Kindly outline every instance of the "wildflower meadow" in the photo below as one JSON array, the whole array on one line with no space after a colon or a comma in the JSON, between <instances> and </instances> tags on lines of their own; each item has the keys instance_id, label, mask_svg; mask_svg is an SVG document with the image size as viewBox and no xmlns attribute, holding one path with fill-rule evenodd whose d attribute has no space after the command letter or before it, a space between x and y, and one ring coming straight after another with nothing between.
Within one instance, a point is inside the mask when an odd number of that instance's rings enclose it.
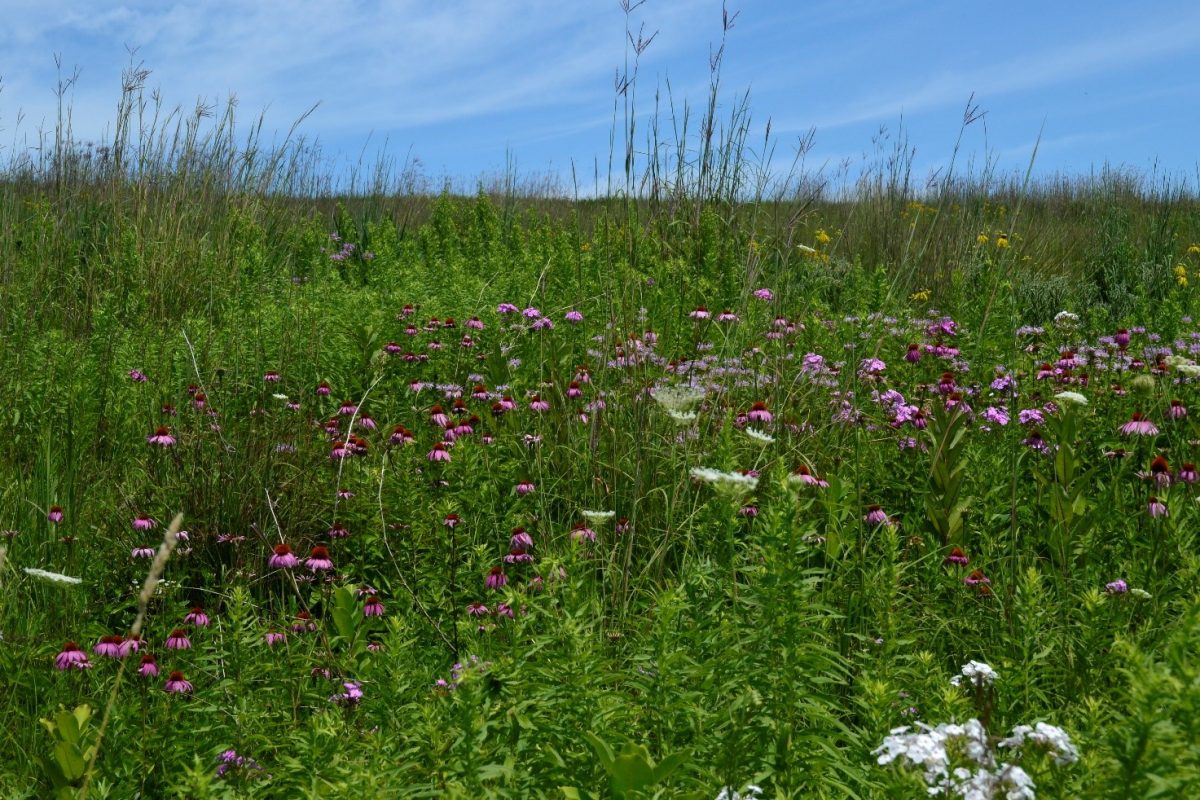
<instances>
[{"instance_id":1,"label":"wildflower meadow","mask_svg":"<svg viewBox=\"0 0 1200 800\"><path fill-rule=\"evenodd\" d=\"M614 123L617 171L595 198L513 181L445 191L382 165L371 181L336 190L307 146L244 147L221 120L159 131L125 123L103 153L68 140L11 163L0 179L0 710L0 786L5 797L897 798L1194 797L1200 794L1200 207L1188 191L1115 171L1073 180L963 173L920 184L885 153L840 193L797 175L769 181L745 146L745 114L683 135L678 148L645 147L627 109ZM145 106L140 82L128 81L122 114Z\"/></svg>"}]
</instances>

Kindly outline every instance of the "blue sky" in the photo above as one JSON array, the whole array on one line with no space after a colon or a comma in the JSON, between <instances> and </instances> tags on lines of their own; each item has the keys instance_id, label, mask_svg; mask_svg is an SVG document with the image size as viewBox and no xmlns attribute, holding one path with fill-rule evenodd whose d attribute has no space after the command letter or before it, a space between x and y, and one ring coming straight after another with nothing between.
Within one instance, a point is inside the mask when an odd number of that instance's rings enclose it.
<instances>
[{"instance_id":1,"label":"blue sky","mask_svg":"<svg viewBox=\"0 0 1200 800\"><path fill-rule=\"evenodd\" d=\"M605 174L613 116L614 72L625 58L625 20L615 0L230 0L91 2L77 0L5 0L0 43L0 146L7 153L31 143L39 127L54 129L55 54L61 54L65 72L80 71L70 96L76 135L100 140L115 116L121 72L133 47L169 106L192 107L198 98L222 102L233 93L246 121L266 110L266 129L282 135L302 112L320 103L299 130L343 166L385 148L396 159L417 156L429 174L466 178L501 171L511 156L521 174L569 173L572 161L589 186L597 158ZM874 150L878 132L905 129L921 175L946 163L959 133L963 110L971 94L986 117L967 128L959 164L991 154L1003 169L1024 169L1040 132L1037 173L1082 173L1113 164L1196 179L1199 160L1192 144L1200 130L1200 6L1193 2L958 2L728 0L740 15L727 41L721 101L726 110L737 94L749 89L755 126L771 120L779 163L789 162L800 136L815 127L815 146L804 161L807 169L856 174ZM633 13L634 24L659 34L642 58L639 97L642 113L650 113L654 90L669 81L676 99L702 103L707 92L709 47L720 37L721 0L649 0Z\"/></svg>"}]
</instances>

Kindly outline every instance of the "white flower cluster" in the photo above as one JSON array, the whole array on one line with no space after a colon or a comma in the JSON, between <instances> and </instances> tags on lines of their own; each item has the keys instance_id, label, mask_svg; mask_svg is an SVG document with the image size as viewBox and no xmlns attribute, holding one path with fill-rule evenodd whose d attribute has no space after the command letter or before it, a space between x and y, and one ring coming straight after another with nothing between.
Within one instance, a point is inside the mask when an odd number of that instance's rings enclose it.
<instances>
[{"instance_id":1,"label":"white flower cluster","mask_svg":"<svg viewBox=\"0 0 1200 800\"><path fill-rule=\"evenodd\" d=\"M615 512L610 510L606 511L598 510L585 510L580 512L589 522L596 523L607 521L615 516Z\"/></svg>"},{"instance_id":2,"label":"white flower cluster","mask_svg":"<svg viewBox=\"0 0 1200 800\"><path fill-rule=\"evenodd\" d=\"M990 686L994 683L998 676L994 669L985 663L972 660L962 667L960 675L953 677L950 681L952 685L961 686L964 678L968 680L970 684L978 688Z\"/></svg>"},{"instance_id":3,"label":"white flower cluster","mask_svg":"<svg viewBox=\"0 0 1200 800\"><path fill-rule=\"evenodd\" d=\"M1021 725L1014 727L1010 736L1000 741L997 746L1018 750L1027 743L1043 748L1052 756L1055 764L1064 765L1078 762L1079 755L1068 734L1060 728L1043 722L1038 722L1035 726Z\"/></svg>"},{"instance_id":4,"label":"white flower cluster","mask_svg":"<svg viewBox=\"0 0 1200 800\"><path fill-rule=\"evenodd\" d=\"M1079 753L1064 730L1039 721L1035 726L1017 725L1008 737L995 742L978 719L971 719L962 724L943 723L934 727L918 722L915 729L905 726L893 729L873 753L881 766L900 759L903 763L921 768L929 796L955 797L964 800L1035 800L1035 782L1020 765L998 762L996 747L1005 748L1018 757L1026 745L1035 746L1048 752L1057 766L1078 761ZM997 678L996 672L985 663L970 661L951 682L960 686L965 678L976 687L991 686Z\"/></svg>"},{"instance_id":5,"label":"white flower cluster","mask_svg":"<svg viewBox=\"0 0 1200 800\"><path fill-rule=\"evenodd\" d=\"M745 791L740 793L729 787L722 788L715 800L758 800L762 795L762 791L761 787L751 784L746 787Z\"/></svg>"},{"instance_id":6,"label":"white flower cluster","mask_svg":"<svg viewBox=\"0 0 1200 800\"><path fill-rule=\"evenodd\" d=\"M758 478L735 472L728 472L706 467L694 467L689 471L692 478L712 485L719 490L724 490L739 494L754 490L757 486Z\"/></svg>"},{"instance_id":7,"label":"white flower cluster","mask_svg":"<svg viewBox=\"0 0 1200 800\"><path fill-rule=\"evenodd\" d=\"M687 412L705 397L705 391L701 388L688 385L675 385L655 388L651 390L651 397L668 412Z\"/></svg>"},{"instance_id":8,"label":"white flower cluster","mask_svg":"<svg viewBox=\"0 0 1200 800\"><path fill-rule=\"evenodd\" d=\"M1087 406L1089 401L1086 396L1080 393L1072 391L1063 391L1055 395L1055 399L1061 403L1066 404L1072 404L1080 406Z\"/></svg>"},{"instance_id":9,"label":"white flower cluster","mask_svg":"<svg viewBox=\"0 0 1200 800\"><path fill-rule=\"evenodd\" d=\"M1072 312L1066 311L1060 311L1054 318L1054 324L1060 331L1067 332L1073 331L1078 327L1080 319L1078 315Z\"/></svg>"},{"instance_id":10,"label":"white flower cluster","mask_svg":"<svg viewBox=\"0 0 1200 800\"><path fill-rule=\"evenodd\" d=\"M772 444L776 441L774 437L767 433L756 429L748 427L744 429L744 433L750 438L761 444L766 445Z\"/></svg>"}]
</instances>

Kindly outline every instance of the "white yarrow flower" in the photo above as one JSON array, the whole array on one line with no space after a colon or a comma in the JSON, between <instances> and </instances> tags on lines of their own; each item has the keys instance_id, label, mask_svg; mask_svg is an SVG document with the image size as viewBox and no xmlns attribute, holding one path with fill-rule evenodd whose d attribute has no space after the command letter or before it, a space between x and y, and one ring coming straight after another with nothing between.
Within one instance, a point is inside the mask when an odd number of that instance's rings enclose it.
<instances>
[{"instance_id":1,"label":"white yarrow flower","mask_svg":"<svg viewBox=\"0 0 1200 800\"><path fill-rule=\"evenodd\" d=\"M27 567L23 571L31 576L52 582L57 583L76 585L82 583L82 579L69 576L59 573L51 572L37 568Z\"/></svg>"}]
</instances>

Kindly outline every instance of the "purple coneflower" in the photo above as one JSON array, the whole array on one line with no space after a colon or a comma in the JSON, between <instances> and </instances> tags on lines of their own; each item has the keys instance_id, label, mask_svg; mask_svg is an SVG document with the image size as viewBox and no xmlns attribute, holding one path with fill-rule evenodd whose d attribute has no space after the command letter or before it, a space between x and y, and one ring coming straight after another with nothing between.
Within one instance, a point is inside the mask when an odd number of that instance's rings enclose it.
<instances>
[{"instance_id":1,"label":"purple coneflower","mask_svg":"<svg viewBox=\"0 0 1200 800\"><path fill-rule=\"evenodd\" d=\"M1170 469L1169 463L1165 457L1158 455L1151 462L1148 473L1139 473L1139 475L1148 479L1155 483L1159 488L1165 488L1169 486L1172 480L1172 475Z\"/></svg>"},{"instance_id":2,"label":"purple coneflower","mask_svg":"<svg viewBox=\"0 0 1200 800\"><path fill-rule=\"evenodd\" d=\"M1200 472L1198 472L1194 463L1186 462L1181 467L1178 474L1179 480L1185 483L1194 483L1200 480Z\"/></svg>"},{"instance_id":3,"label":"purple coneflower","mask_svg":"<svg viewBox=\"0 0 1200 800\"><path fill-rule=\"evenodd\" d=\"M1151 421L1147 419L1143 413L1135 411L1132 415L1131 420L1120 427L1119 432L1124 436L1142 435L1153 436L1159 433L1158 427Z\"/></svg>"},{"instance_id":4,"label":"purple coneflower","mask_svg":"<svg viewBox=\"0 0 1200 800\"><path fill-rule=\"evenodd\" d=\"M1169 516L1169 511L1167 506L1164 501L1155 496L1150 496L1147 507L1149 515L1153 518L1164 518Z\"/></svg>"},{"instance_id":5,"label":"purple coneflower","mask_svg":"<svg viewBox=\"0 0 1200 800\"><path fill-rule=\"evenodd\" d=\"M921 358L921 352L920 345L915 343L909 343L904 359L907 363L918 363Z\"/></svg>"},{"instance_id":6,"label":"purple coneflower","mask_svg":"<svg viewBox=\"0 0 1200 800\"><path fill-rule=\"evenodd\" d=\"M64 513L62 508L57 505L52 505L47 514L48 521L55 524L61 523L64 518Z\"/></svg>"},{"instance_id":7,"label":"purple coneflower","mask_svg":"<svg viewBox=\"0 0 1200 800\"><path fill-rule=\"evenodd\" d=\"M343 401L339 407L338 414L342 416L353 416L358 410L358 406L350 401Z\"/></svg>"},{"instance_id":8,"label":"purple coneflower","mask_svg":"<svg viewBox=\"0 0 1200 800\"><path fill-rule=\"evenodd\" d=\"M982 570L976 569L971 572L968 576L963 579L963 583L971 586L986 585L991 583L990 579L985 574Z\"/></svg>"},{"instance_id":9,"label":"purple coneflower","mask_svg":"<svg viewBox=\"0 0 1200 800\"><path fill-rule=\"evenodd\" d=\"M193 685L185 679L184 674L180 671L173 671L170 674L164 686L165 692L170 693L191 694L193 691Z\"/></svg>"},{"instance_id":10,"label":"purple coneflower","mask_svg":"<svg viewBox=\"0 0 1200 800\"><path fill-rule=\"evenodd\" d=\"M121 650L122 636L108 635L102 637L93 648L93 652L97 655L112 658L116 658L122 655Z\"/></svg>"},{"instance_id":11,"label":"purple coneflower","mask_svg":"<svg viewBox=\"0 0 1200 800\"><path fill-rule=\"evenodd\" d=\"M208 626L210 621L208 616L201 607L194 607L184 616L184 623L192 625L196 627L204 627Z\"/></svg>"},{"instance_id":12,"label":"purple coneflower","mask_svg":"<svg viewBox=\"0 0 1200 800\"><path fill-rule=\"evenodd\" d=\"M182 629L174 629L165 642L166 649L174 650L191 649L191 643L186 632Z\"/></svg>"},{"instance_id":13,"label":"purple coneflower","mask_svg":"<svg viewBox=\"0 0 1200 800\"><path fill-rule=\"evenodd\" d=\"M154 654L146 653L141 656L138 672L142 677L148 678L157 677L159 674L159 669Z\"/></svg>"},{"instance_id":14,"label":"purple coneflower","mask_svg":"<svg viewBox=\"0 0 1200 800\"><path fill-rule=\"evenodd\" d=\"M1187 409L1181 401L1177 399L1172 399L1167 412L1167 417L1172 420L1177 420L1186 418L1187 414Z\"/></svg>"},{"instance_id":15,"label":"purple coneflower","mask_svg":"<svg viewBox=\"0 0 1200 800\"><path fill-rule=\"evenodd\" d=\"M151 547L136 547L131 550L131 557L136 559L145 558L152 558L155 556L156 552L155 548Z\"/></svg>"},{"instance_id":16,"label":"purple coneflower","mask_svg":"<svg viewBox=\"0 0 1200 800\"><path fill-rule=\"evenodd\" d=\"M282 643L286 640L286 633L275 631L269 631L264 634L264 642L269 646L273 646L277 644Z\"/></svg>"},{"instance_id":17,"label":"purple coneflower","mask_svg":"<svg viewBox=\"0 0 1200 800\"><path fill-rule=\"evenodd\" d=\"M467 606L467 613L472 616L485 616L490 613L488 607L481 602L473 602Z\"/></svg>"},{"instance_id":18,"label":"purple coneflower","mask_svg":"<svg viewBox=\"0 0 1200 800\"><path fill-rule=\"evenodd\" d=\"M330 558L328 550L323 546L318 545L313 547L309 558L305 560L305 566L312 572L328 571L333 569L333 564Z\"/></svg>"},{"instance_id":19,"label":"purple coneflower","mask_svg":"<svg viewBox=\"0 0 1200 800\"><path fill-rule=\"evenodd\" d=\"M747 418L749 422L770 423L773 417L765 402L758 401L753 403L750 410L747 414Z\"/></svg>"},{"instance_id":20,"label":"purple coneflower","mask_svg":"<svg viewBox=\"0 0 1200 800\"><path fill-rule=\"evenodd\" d=\"M370 617L381 616L384 614L385 608L381 600L376 595L372 594L364 600L363 613L364 617Z\"/></svg>"},{"instance_id":21,"label":"purple coneflower","mask_svg":"<svg viewBox=\"0 0 1200 800\"><path fill-rule=\"evenodd\" d=\"M955 546L944 560L943 564L953 564L961 566L965 566L969 564L969 558L965 552L961 547Z\"/></svg>"},{"instance_id":22,"label":"purple coneflower","mask_svg":"<svg viewBox=\"0 0 1200 800\"><path fill-rule=\"evenodd\" d=\"M150 515L144 514L138 514L132 522L132 526L134 530L150 530L156 527L157 523Z\"/></svg>"},{"instance_id":23,"label":"purple coneflower","mask_svg":"<svg viewBox=\"0 0 1200 800\"><path fill-rule=\"evenodd\" d=\"M760 288L753 291L753 296L761 300L768 301L774 299L774 296L770 289L766 288Z\"/></svg>"},{"instance_id":24,"label":"purple coneflower","mask_svg":"<svg viewBox=\"0 0 1200 800\"><path fill-rule=\"evenodd\" d=\"M269 568L274 569L287 569L295 567L299 563L297 558L293 553L291 546L285 542L274 546L272 555L269 557L268 564Z\"/></svg>"},{"instance_id":25,"label":"purple coneflower","mask_svg":"<svg viewBox=\"0 0 1200 800\"><path fill-rule=\"evenodd\" d=\"M176 444L176 439L172 436L168 427L164 426L158 426L153 434L146 437L147 443L165 448L170 447Z\"/></svg>"},{"instance_id":26,"label":"purple coneflower","mask_svg":"<svg viewBox=\"0 0 1200 800\"><path fill-rule=\"evenodd\" d=\"M696 309L689 313L689 317L694 320L705 320L709 319L711 315L708 309L705 306L701 305L696 307Z\"/></svg>"},{"instance_id":27,"label":"purple coneflower","mask_svg":"<svg viewBox=\"0 0 1200 800\"><path fill-rule=\"evenodd\" d=\"M318 385L315 391L316 396L325 397L331 395L331 388L330 384L322 380Z\"/></svg>"},{"instance_id":28,"label":"purple coneflower","mask_svg":"<svg viewBox=\"0 0 1200 800\"><path fill-rule=\"evenodd\" d=\"M1126 329L1122 328L1117 330L1116 334L1113 337L1113 341L1119 348L1124 349L1130 344L1130 332Z\"/></svg>"},{"instance_id":29,"label":"purple coneflower","mask_svg":"<svg viewBox=\"0 0 1200 800\"><path fill-rule=\"evenodd\" d=\"M873 504L868 506L867 514L864 517L864 522L869 525L876 526L886 524L889 520L887 515L878 504Z\"/></svg>"},{"instance_id":30,"label":"purple coneflower","mask_svg":"<svg viewBox=\"0 0 1200 800\"><path fill-rule=\"evenodd\" d=\"M596 538L596 533L583 522L579 522L574 525L570 535L573 542L579 542L583 541L594 542Z\"/></svg>"},{"instance_id":31,"label":"purple coneflower","mask_svg":"<svg viewBox=\"0 0 1200 800\"><path fill-rule=\"evenodd\" d=\"M732 323L740 321L739 317L729 309L725 309L716 317L716 321L720 323Z\"/></svg>"},{"instance_id":32,"label":"purple coneflower","mask_svg":"<svg viewBox=\"0 0 1200 800\"><path fill-rule=\"evenodd\" d=\"M402 445L414 440L414 435L402 424L395 425L395 427L389 439L390 443L394 445Z\"/></svg>"},{"instance_id":33,"label":"purple coneflower","mask_svg":"<svg viewBox=\"0 0 1200 800\"><path fill-rule=\"evenodd\" d=\"M148 381L148 377L138 369L133 369L128 373L129 377L132 381L141 383Z\"/></svg>"},{"instance_id":34,"label":"purple coneflower","mask_svg":"<svg viewBox=\"0 0 1200 800\"><path fill-rule=\"evenodd\" d=\"M446 443L440 441L435 443L427 455L427 459L432 462L447 462L451 461L451 456Z\"/></svg>"},{"instance_id":35,"label":"purple coneflower","mask_svg":"<svg viewBox=\"0 0 1200 800\"><path fill-rule=\"evenodd\" d=\"M525 496L534 493L536 489L535 484L528 480L522 480L516 484L515 489L516 494L520 496Z\"/></svg>"},{"instance_id":36,"label":"purple coneflower","mask_svg":"<svg viewBox=\"0 0 1200 800\"><path fill-rule=\"evenodd\" d=\"M507 584L507 578L501 566L494 566L489 571L485 579L485 588L493 590L498 590Z\"/></svg>"},{"instance_id":37,"label":"purple coneflower","mask_svg":"<svg viewBox=\"0 0 1200 800\"><path fill-rule=\"evenodd\" d=\"M513 528L510 540L510 548L526 550L533 547L533 541L531 536L527 533L525 529L521 527Z\"/></svg>"},{"instance_id":38,"label":"purple coneflower","mask_svg":"<svg viewBox=\"0 0 1200 800\"><path fill-rule=\"evenodd\" d=\"M485 326L481 319L477 317L470 317L464 325L468 328L478 330L484 330Z\"/></svg>"},{"instance_id":39,"label":"purple coneflower","mask_svg":"<svg viewBox=\"0 0 1200 800\"><path fill-rule=\"evenodd\" d=\"M542 413L550 410L550 406L549 402L543 399L538 394L534 394L529 404L529 407L533 412Z\"/></svg>"},{"instance_id":40,"label":"purple coneflower","mask_svg":"<svg viewBox=\"0 0 1200 800\"><path fill-rule=\"evenodd\" d=\"M344 539L349 537L350 533L344 524L340 522L335 522L327 532L328 537L331 539Z\"/></svg>"},{"instance_id":41,"label":"purple coneflower","mask_svg":"<svg viewBox=\"0 0 1200 800\"><path fill-rule=\"evenodd\" d=\"M263 381L269 383L276 383L281 380L281 376L277 371L269 370L264 373L263 377Z\"/></svg>"},{"instance_id":42,"label":"purple coneflower","mask_svg":"<svg viewBox=\"0 0 1200 800\"><path fill-rule=\"evenodd\" d=\"M92 666L89 662L86 654L74 641L67 641L64 645L62 651L55 657L55 665L57 669L61 671L71 669L87 669Z\"/></svg>"}]
</instances>

